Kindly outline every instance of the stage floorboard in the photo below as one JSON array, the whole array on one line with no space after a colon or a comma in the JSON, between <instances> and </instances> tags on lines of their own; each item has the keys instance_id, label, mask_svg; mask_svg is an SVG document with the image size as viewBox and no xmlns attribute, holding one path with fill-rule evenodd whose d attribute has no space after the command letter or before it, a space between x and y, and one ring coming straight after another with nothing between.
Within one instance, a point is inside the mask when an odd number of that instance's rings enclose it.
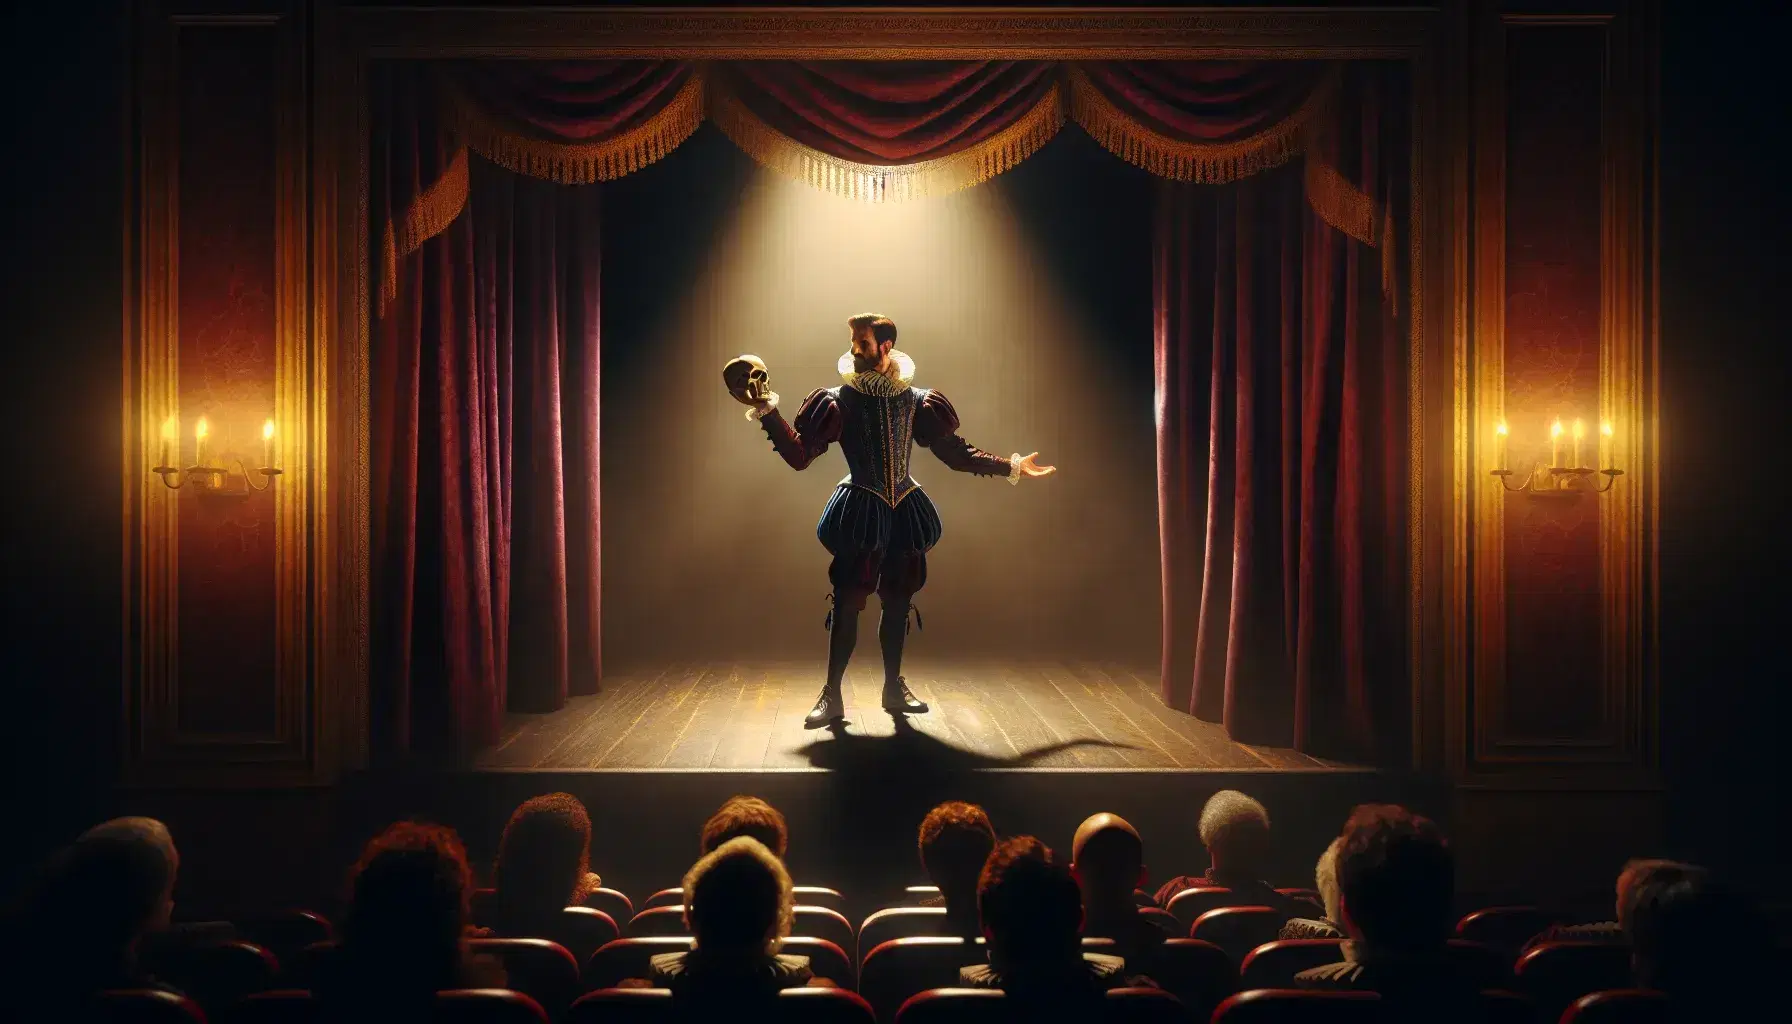
<instances>
[{"instance_id":1,"label":"stage floorboard","mask_svg":"<svg viewBox=\"0 0 1792 1024\"><path fill-rule=\"evenodd\" d=\"M850 670L846 679L847 721L843 737L802 730L802 720L816 697L818 665L805 663L694 661L609 676L602 694L574 698L556 713L509 715L500 743L483 754L474 768L487 771L776 771L829 769L854 737L907 737L945 767L968 770L1335 772L1368 771L1290 750L1234 743L1219 726L1167 708L1156 697L1155 670L1099 662L1041 661L1024 663L913 659L906 676L913 691L932 706L931 713L911 718L906 730L879 708L881 673Z\"/></svg>"}]
</instances>

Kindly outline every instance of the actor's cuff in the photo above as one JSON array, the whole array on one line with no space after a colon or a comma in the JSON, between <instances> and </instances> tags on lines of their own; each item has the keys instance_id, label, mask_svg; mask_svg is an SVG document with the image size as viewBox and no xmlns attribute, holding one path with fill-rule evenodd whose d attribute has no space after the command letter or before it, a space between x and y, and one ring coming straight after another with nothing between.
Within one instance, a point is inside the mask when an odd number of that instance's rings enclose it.
<instances>
[{"instance_id":1,"label":"actor's cuff","mask_svg":"<svg viewBox=\"0 0 1792 1024\"><path fill-rule=\"evenodd\" d=\"M1010 470L1007 479L1011 485L1018 485L1022 475L1022 464L1023 458L1018 452L1011 454L1010 463Z\"/></svg>"},{"instance_id":2,"label":"actor's cuff","mask_svg":"<svg viewBox=\"0 0 1792 1024\"><path fill-rule=\"evenodd\" d=\"M771 393L762 405L756 405L747 409L745 415L747 420L757 422L771 412L776 410L778 406L778 397L776 393Z\"/></svg>"}]
</instances>

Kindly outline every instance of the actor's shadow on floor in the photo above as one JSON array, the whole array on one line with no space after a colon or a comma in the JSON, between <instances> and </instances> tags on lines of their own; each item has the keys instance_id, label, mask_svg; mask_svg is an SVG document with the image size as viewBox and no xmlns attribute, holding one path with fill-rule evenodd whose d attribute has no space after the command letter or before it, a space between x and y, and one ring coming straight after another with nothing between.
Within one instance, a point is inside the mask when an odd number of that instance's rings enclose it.
<instances>
[{"instance_id":1,"label":"actor's shadow on floor","mask_svg":"<svg viewBox=\"0 0 1792 1024\"><path fill-rule=\"evenodd\" d=\"M830 726L827 738L818 739L796 750L814 767L829 770L848 777L925 779L954 777L970 771L1028 767L1061 752L1084 747L1134 749L1129 745L1098 739L1078 739L1046 745L1005 758L963 749L914 728L904 716L895 716L894 735L868 736L852 732L850 724Z\"/></svg>"}]
</instances>

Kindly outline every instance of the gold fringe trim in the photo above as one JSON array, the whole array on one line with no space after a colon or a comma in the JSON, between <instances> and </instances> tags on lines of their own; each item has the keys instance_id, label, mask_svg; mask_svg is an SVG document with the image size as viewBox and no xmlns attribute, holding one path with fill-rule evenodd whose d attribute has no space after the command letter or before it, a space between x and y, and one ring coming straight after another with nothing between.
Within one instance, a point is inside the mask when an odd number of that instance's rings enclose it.
<instances>
[{"instance_id":1,"label":"gold fringe trim","mask_svg":"<svg viewBox=\"0 0 1792 1024\"><path fill-rule=\"evenodd\" d=\"M1305 160L1305 194L1311 208L1321 220L1350 237L1372 246L1377 244L1376 205L1373 198L1359 189L1328 163L1310 151Z\"/></svg>"},{"instance_id":2,"label":"gold fringe trim","mask_svg":"<svg viewBox=\"0 0 1792 1024\"><path fill-rule=\"evenodd\" d=\"M461 136L478 154L513 172L562 184L588 184L615 179L640 170L664 157L694 133L704 118L706 93L702 71L694 71L669 103L646 121L615 136L594 142L564 143L534 138L477 106L444 77L443 88L448 116Z\"/></svg>"},{"instance_id":3,"label":"gold fringe trim","mask_svg":"<svg viewBox=\"0 0 1792 1024\"><path fill-rule=\"evenodd\" d=\"M873 202L905 200L952 193L982 183L1010 169L1036 151L1064 125L1064 111L1059 87L1054 83L1043 98L1017 120L993 136L965 150L931 160L897 165L863 164L834 157L792 140L767 125L736 97L719 88L712 93L710 118L738 147L767 168L843 197Z\"/></svg>"},{"instance_id":4,"label":"gold fringe trim","mask_svg":"<svg viewBox=\"0 0 1792 1024\"><path fill-rule=\"evenodd\" d=\"M1330 72L1294 112L1280 122L1248 138L1225 143L1193 143L1168 137L1130 118L1117 107L1073 64L1068 64L1067 73L1071 88L1070 116L1097 141L1116 155L1158 176L1174 180L1213 184L1227 183L1282 164L1304 150L1306 125L1328 104L1337 84L1337 71Z\"/></svg>"},{"instance_id":5,"label":"gold fringe trim","mask_svg":"<svg viewBox=\"0 0 1792 1024\"><path fill-rule=\"evenodd\" d=\"M402 223L396 227L388 220L382 241L382 274L378 314L383 317L387 304L397 297L398 263L406 256L417 251L430 239L443 232L465 209L469 194L469 169L467 148L463 145L457 149L440 176L414 199L404 214Z\"/></svg>"}]
</instances>

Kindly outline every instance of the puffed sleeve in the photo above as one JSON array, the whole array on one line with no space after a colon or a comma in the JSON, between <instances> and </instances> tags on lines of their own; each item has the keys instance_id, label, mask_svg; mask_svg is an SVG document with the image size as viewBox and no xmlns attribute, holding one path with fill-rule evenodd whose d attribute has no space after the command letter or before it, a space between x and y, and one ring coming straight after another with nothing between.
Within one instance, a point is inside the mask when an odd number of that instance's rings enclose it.
<instances>
[{"instance_id":1,"label":"puffed sleeve","mask_svg":"<svg viewBox=\"0 0 1792 1024\"><path fill-rule=\"evenodd\" d=\"M917 408L913 431L914 441L934 453L940 461L953 470L983 476L1000 476L1015 480L1013 461L979 450L957 434L960 423L957 413L945 396L936 391L928 390Z\"/></svg>"},{"instance_id":2,"label":"puffed sleeve","mask_svg":"<svg viewBox=\"0 0 1792 1024\"><path fill-rule=\"evenodd\" d=\"M825 389L817 389L805 399L796 416L794 424L787 422L775 407L758 419L778 454L794 469L803 470L839 439L841 428L841 412L835 395Z\"/></svg>"}]
</instances>

